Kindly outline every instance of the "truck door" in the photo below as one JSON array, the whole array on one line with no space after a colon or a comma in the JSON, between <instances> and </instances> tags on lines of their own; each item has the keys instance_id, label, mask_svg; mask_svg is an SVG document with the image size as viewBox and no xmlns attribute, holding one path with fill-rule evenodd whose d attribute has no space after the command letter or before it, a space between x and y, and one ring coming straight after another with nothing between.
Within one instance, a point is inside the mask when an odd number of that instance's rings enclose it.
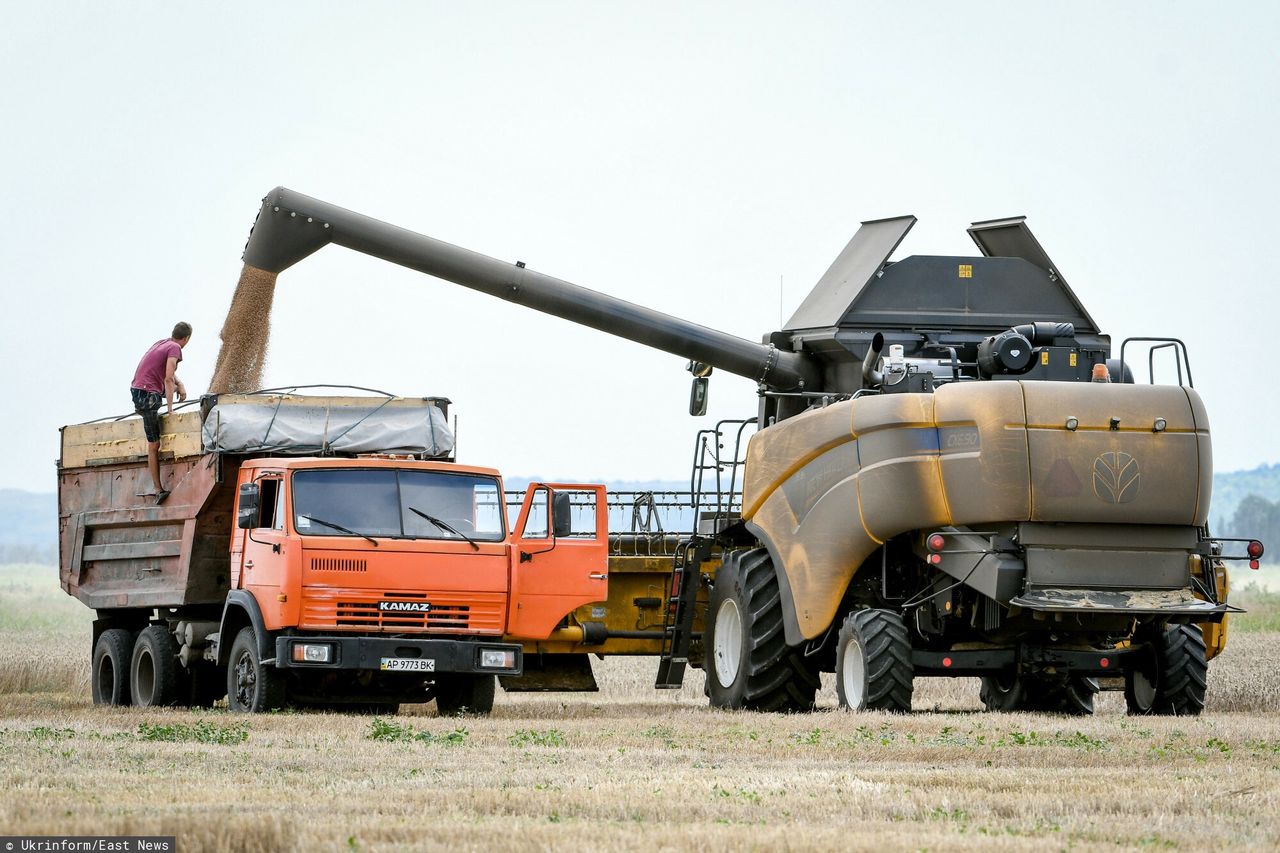
<instances>
[{"instance_id":1,"label":"truck door","mask_svg":"<svg viewBox=\"0 0 1280 853\"><path fill-rule=\"evenodd\" d=\"M279 475L273 473L254 480L258 488L258 501L257 518L252 529L237 530L242 551L239 564L239 587L254 588L278 587L282 584L283 552L286 543L283 482ZM275 593L267 597L274 601Z\"/></svg>"},{"instance_id":2,"label":"truck door","mask_svg":"<svg viewBox=\"0 0 1280 853\"><path fill-rule=\"evenodd\" d=\"M608 594L607 511L604 486L596 485L534 483L526 492L513 534L511 599L507 632L509 636L534 639L545 639L566 615L582 605L605 600Z\"/></svg>"}]
</instances>

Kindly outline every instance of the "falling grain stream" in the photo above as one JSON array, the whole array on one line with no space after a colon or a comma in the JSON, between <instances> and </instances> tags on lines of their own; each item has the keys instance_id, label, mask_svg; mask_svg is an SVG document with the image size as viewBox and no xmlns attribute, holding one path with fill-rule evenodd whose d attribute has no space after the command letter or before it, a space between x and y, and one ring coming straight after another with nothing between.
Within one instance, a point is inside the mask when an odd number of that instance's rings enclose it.
<instances>
[{"instance_id":1,"label":"falling grain stream","mask_svg":"<svg viewBox=\"0 0 1280 853\"><path fill-rule=\"evenodd\" d=\"M269 341L271 312L277 275L245 264L220 335L222 343L209 389L211 393L241 393L260 389Z\"/></svg>"}]
</instances>

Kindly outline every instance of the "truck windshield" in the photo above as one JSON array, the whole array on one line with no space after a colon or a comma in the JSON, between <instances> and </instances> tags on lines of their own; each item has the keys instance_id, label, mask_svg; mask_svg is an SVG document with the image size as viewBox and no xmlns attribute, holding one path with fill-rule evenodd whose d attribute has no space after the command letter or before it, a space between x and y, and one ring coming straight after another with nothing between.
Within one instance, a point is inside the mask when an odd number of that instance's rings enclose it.
<instances>
[{"instance_id":1,"label":"truck windshield","mask_svg":"<svg viewBox=\"0 0 1280 853\"><path fill-rule=\"evenodd\" d=\"M501 497L496 478L439 472L391 469L318 469L297 471L292 477L294 527L300 535L389 537L491 541L501 541L505 536ZM444 526L432 523L410 507L444 522Z\"/></svg>"}]
</instances>

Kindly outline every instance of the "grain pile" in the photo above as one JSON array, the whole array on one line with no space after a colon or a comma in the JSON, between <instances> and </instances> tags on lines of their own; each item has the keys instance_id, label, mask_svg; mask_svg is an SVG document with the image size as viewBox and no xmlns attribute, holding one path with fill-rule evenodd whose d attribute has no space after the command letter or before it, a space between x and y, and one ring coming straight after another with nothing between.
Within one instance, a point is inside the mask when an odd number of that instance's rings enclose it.
<instances>
[{"instance_id":1,"label":"grain pile","mask_svg":"<svg viewBox=\"0 0 1280 853\"><path fill-rule=\"evenodd\" d=\"M245 264L220 335L222 343L209 389L213 393L239 393L257 390L262 387L262 377L269 341L271 311L277 275Z\"/></svg>"}]
</instances>

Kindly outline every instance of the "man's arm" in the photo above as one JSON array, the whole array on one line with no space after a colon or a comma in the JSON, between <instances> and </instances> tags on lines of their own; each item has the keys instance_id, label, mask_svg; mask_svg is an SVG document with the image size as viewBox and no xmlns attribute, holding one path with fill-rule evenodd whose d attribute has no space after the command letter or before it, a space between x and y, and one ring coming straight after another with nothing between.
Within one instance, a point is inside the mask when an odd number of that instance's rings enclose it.
<instances>
[{"instance_id":1,"label":"man's arm","mask_svg":"<svg viewBox=\"0 0 1280 853\"><path fill-rule=\"evenodd\" d=\"M173 411L173 398L176 391L180 403L187 399L185 387L176 376L176 370L178 361L177 357L169 357L166 362L166 369L164 382L167 408L167 414L171 415Z\"/></svg>"}]
</instances>

